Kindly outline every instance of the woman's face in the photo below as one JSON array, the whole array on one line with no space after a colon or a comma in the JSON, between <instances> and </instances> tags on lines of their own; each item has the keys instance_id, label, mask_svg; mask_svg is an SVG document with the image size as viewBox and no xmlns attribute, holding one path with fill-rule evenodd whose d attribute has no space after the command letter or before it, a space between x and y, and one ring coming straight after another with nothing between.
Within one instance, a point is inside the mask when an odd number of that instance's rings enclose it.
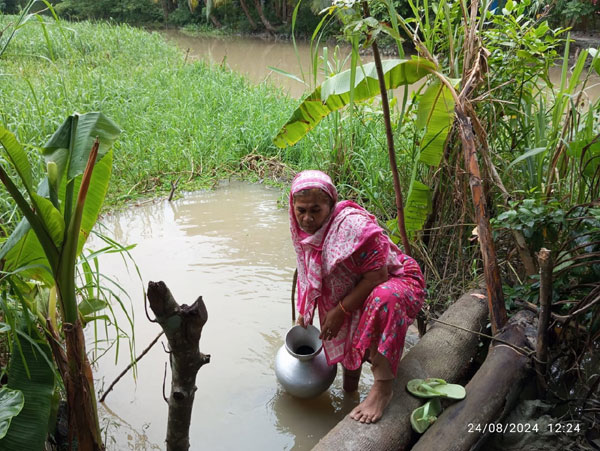
<instances>
[{"instance_id":1,"label":"woman's face","mask_svg":"<svg viewBox=\"0 0 600 451\"><path fill-rule=\"evenodd\" d=\"M321 228L328 218L332 208L333 201L326 193L319 189L309 189L301 192L295 195L293 200L294 212L297 221L301 229L308 234L313 234Z\"/></svg>"}]
</instances>

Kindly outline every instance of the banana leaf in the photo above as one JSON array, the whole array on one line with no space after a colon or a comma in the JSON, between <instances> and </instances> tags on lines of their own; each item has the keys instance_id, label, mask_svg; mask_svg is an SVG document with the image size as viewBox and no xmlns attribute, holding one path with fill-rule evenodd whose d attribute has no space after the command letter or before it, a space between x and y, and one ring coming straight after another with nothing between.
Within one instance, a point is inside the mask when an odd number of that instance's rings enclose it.
<instances>
[{"instance_id":1,"label":"banana leaf","mask_svg":"<svg viewBox=\"0 0 600 451\"><path fill-rule=\"evenodd\" d=\"M0 126L0 142L4 148L8 159L18 174L26 189L31 191L32 177L32 173L28 158L26 153L13 134L4 128Z\"/></svg>"},{"instance_id":2,"label":"banana leaf","mask_svg":"<svg viewBox=\"0 0 600 451\"><path fill-rule=\"evenodd\" d=\"M418 129L425 129L425 133L421 141L421 149L419 157L419 161L434 167L439 165L443 155L445 141L450 130L454 119L454 100L447 86L437 82L429 85L427 89L419 100L417 115L416 125Z\"/></svg>"},{"instance_id":3,"label":"banana leaf","mask_svg":"<svg viewBox=\"0 0 600 451\"><path fill-rule=\"evenodd\" d=\"M592 58L592 62L591 65L598 75L600 75L600 57L598 54L598 49L590 48L588 50Z\"/></svg>"},{"instance_id":4,"label":"banana leaf","mask_svg":"<svg viewBox=\"0 0 600 451\"><path fill-rule=\"evenodd\" d=\"M49 346L43 340L39 340L34 336L30 336L25 330L16 335L15 341L20 341L14 344L9 366L8 379L8 388L22 392L24 397L24 404L20 413L12 419L6 435L0 441L0 448L4 451L43 450L48 430L48 422L51 411L51 404L55 383L55 373L50 364L51 355Z\"/></svg>"},{"instance_id":5,"label":"banana leaf","mask_svg":"<svg viewBox=\"0 0 600 451\"><path fill-rule=\"evenodd\" d=\"M44 146L42 150L46 163L52 162L56 164L58 169L58 176L57 180L61 180L63 172L67 169L67 182L84 173L90 151L97 136L100 143L97 160L101 159L110 149L118 137L120 130L116 124L99 111L83 114L74 114L68 117L65 121Z\"/></svg>"},{"instance_id":6,"label":"banana leaf","mask_svg":"<svg viewBox=\"0 0 600 451\"><path fill-rule=\"evenodd\" d=\"M407 231L416 231L421 230L425 221L432 210L432 198L430 188L418 180L414 180L411 187L404 210L404 214L405 224Z\"/></svg>"},{"instance_id":7,"label":"banana leaf","mask_svg":"<svg viewBox=\"0 0 600 451\"><path fill-rule=\"evenodd\" d=\"M24 398L23 393L19 390L14 390L7 387L2 387L0 390L0 439L4 437L7 434L12 418L18 415L21 411L24 405Z\"/></svg>"},{"instance_id":8,"label":"banana leaf","mask_svg":"<svg viewBox=\"0 0 600 451\"><path fill-rule=\"evenodd\" d=\"M344 107L350 102L350 87L351 71L347 70L328 79L305 98L273 140L276 145L281 148L295 144L319 123L327 115ZM385 82L387 89L393 89L401 85L411 84L423 78L436 68L432 62L419 58L409 60L401 59L382 60ZM375 64L367 63L356 70L356 75L353 93L353 102L359 102L372 98L380 93L379 84Z\"/></svg>"}]
</instances>

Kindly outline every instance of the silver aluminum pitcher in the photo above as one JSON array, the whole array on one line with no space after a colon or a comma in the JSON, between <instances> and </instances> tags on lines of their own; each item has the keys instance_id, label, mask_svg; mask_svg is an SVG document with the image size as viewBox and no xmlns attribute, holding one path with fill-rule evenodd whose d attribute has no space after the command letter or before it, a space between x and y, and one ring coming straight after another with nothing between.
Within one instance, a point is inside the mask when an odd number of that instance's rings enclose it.
<instances>
[{"instance_id":1,"label":"silver aluminum pitcher","mask_svg":"<svg viewBox=\"0 0 600 451\"><path fill-rule=\"evenodd\" d=\"M319 395L329 388L335 378L337 370L337 365L328 365L322 346L322 342L319 338L320 331L314 326L310 325L305 328L297 324L287 332L284 345L278 351L275 361L275 370L277 378L285 390L292 395L299 398L311 398Z\"/></svg>"}]
</instances>

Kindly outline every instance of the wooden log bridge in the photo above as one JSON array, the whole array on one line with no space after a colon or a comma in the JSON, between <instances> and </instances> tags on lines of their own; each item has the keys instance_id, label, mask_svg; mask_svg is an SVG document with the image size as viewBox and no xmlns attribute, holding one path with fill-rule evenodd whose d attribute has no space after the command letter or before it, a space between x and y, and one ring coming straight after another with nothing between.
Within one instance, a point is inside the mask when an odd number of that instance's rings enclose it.
<instances>
[{"instance_id":1,"label":"wooden log bridge","mask_svg":"<svg viewBox=\"0 0 600 451\"><path fill-rule=\"evenodd\" d=\"M472 359L477 353L479 337L475 334L436 322L421 339L400 361L394 389L394 395L382 419L374 424L361 424L347 416L330 431L313 449L319 451L346 450L375 451L407 450L418 438L416 433L411 430L410 419L411 412L422 404L422 400L414 397L405 390L406 384L409 380L416 378L439 377L451 382L461 382L467 375ZM446 323L470 330L481 332L488 321L488 307L483 290L474 290L462 296L452 305L446 311L439 319Z\"/></svg>"},{"instance_id":2,"label":"wooden log bridge","mask_svg":"<svg viewBox=\"0 0 600 451\"><path fill-rule=\"evenodd\" d=\"M166 444L168 451L186 451L190 448L189 439L189 428L196 387L195 382L197 373L202 366L210 361L210 355L206 355L200 352L199 346L202 330L208 318L206 307L201 296L190 306L184 304L180 305L176 302L167 286L162 282L152 282L148 284L147 296L152 310L156 318L156 322L162 327L169 344L170 362L172 373L171 390L168 402L169 407Z\"/></svg>"}]
</instances>

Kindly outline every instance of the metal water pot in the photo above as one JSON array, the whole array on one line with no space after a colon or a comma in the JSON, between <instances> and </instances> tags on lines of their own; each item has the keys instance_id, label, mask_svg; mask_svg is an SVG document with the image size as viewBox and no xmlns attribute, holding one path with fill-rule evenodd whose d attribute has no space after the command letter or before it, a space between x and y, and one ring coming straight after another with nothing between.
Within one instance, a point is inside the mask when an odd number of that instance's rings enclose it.
<instances>
[{"instance_id":1,"label":"metal water pot","mask_svg":"<svg viewBox=\"0 0 600 451\"><path fill-rule=\"evenodd\" d=\"M275 370L277 378L285 390L292 395L299 398L309 398L317 396L329 388L335 378L337 370L337 365L328 365L319 336L320 332L315 326L310 325L305 328L297 324L287 332L284 344L277 353L275 361Z\"/></svg>"}]
</instances>

